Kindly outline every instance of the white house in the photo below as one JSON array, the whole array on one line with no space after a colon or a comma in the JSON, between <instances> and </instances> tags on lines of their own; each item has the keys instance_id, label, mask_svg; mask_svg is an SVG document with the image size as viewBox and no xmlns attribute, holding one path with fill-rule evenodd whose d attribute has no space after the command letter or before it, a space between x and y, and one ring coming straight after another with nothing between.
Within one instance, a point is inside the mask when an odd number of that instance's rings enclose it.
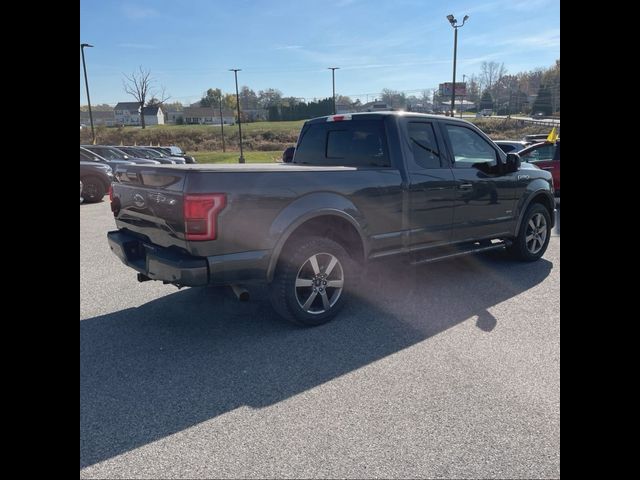
<instances>
[{"instance_id":1,"label":"white house","mask_svg":"<svg viewBox=\"0 0 640 480\"><path fill-rule=\"evenodd\" d=\"M210 107L186 107L183 112L184 124L212 124L216 125L220 124L220 118L219 111ZM235 116L233 112L229 111L223 111L222 116L223 124L233 125L235 122Z\"/></svg>"},{"instance_id":2,"label":"white house","mask_svg":"<svg viewBox=\"0 0 640 480\"><path fill-rule=\"evenodd\" d=\"M116 125L140 125L140 104L137 102L120 102L115 106L114 110Z\"/></svg>"},{"instance_id":3,"label":"white house","mask_svg":"<svg viewBox=\"0 0 640 480\"><path fill-rule=\"evenodd\" d=\"M165 125L164 118L164 114L160 106L148 106L143 108L143 112L145 124L146 126L151 125Z\"/></svg>"}]
</instances>

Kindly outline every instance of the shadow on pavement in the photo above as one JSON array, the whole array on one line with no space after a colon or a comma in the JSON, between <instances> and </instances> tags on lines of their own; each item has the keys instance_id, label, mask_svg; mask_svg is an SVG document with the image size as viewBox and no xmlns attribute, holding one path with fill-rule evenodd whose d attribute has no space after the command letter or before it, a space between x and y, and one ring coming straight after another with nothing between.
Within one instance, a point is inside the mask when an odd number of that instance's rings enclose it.
<instances>
[{"instance_id":1,"label":"shadow on pavement","mask_svg":"<svg viewBox=\"0 0 640 480\"><path fill-rule=\"evenodd\" d=\"M476 327L489 333L497 324L488 309L540 283L549 275L552 265L547 259L527 264L510 261L500 253L416 267L396 263L381 263L374 266L358 287L355 299L346 306L337 320L320 327L308 329L291 326L275 315L267 301L264 287L253 289L251 303L239 303L227 289L199 288L181 290L140 306L81 321L80 332L80 398L81 468L126 452L242 406L258 408L276 403L411 346L475 316Z\"/></svg>"}]
</instances>

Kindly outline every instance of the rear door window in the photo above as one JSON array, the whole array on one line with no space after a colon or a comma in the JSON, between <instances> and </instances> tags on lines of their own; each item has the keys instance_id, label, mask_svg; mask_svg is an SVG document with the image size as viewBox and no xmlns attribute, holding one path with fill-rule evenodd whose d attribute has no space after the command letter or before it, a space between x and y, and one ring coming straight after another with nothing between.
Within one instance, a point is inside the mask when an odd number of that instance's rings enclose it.
<instances>
[{"instance_id":1,"label":"rear door window","mask_svg":"<svg viewBox=\"0 0 640 480\"><path fill-rule=\"evenodd\" d=\"M304 133L295 154L294 163L305 163L317 165L332 165L366 167L389 167L390 163L387 148L384 126L382 121L367 120L359 121L328 122L324 124L312 124Z\"/></svg>"}]
</instances>

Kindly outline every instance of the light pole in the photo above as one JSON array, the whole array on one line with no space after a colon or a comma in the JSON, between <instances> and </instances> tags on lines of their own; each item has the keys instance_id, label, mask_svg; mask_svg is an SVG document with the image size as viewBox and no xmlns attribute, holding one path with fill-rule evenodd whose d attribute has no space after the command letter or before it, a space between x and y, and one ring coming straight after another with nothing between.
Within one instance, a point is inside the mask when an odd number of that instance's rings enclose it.
<instances>
[{"instance_id":1,"label":"light pole","mask_svg":"<svg viewBox=\"0 0 640 480\"><path fill-rule=\"evenodd\" d=\"M336 69L340 69L340 67L328 67L328 69L332 70L332 75L333 95L333 113L335 116L336 112L335 93L335 71Z\"/></svg>"},{"instance_id":2,"label":"light pole","mask_svg":"<svg viewBox=\"0 0 640 480\"><path fill-rule=\"evenodd\" d=\"M226 150L225 149L224 130L223 126L222 101L222 93L221 91L219 102L220 123L221 128L222 144L223 154Z\"/></svg>"},{"instance_id":3,"label":"light pole","mask_svg":"<svg viewBox=\"0 0 640 480\"><path fill-rule=\"evenodd\" d=\"M86 67L84 53L84 47L92 47L94 46L86 43L81 43L81 49L83 68L84 73L88 106L90 121L92 136L92 144L96 145L96 139L93 120L90 100L89 91L88 81Z\"/></svg>"},{"instance_id":4,"label":"light pole","mask_svg":"<svg viewBox=\"0 0 640 480\"><path fill-rule=\"evenodd\" d=\"M462 118L462 114L464 105L464 99L465 95L463 95L462 98L461 103L460 114L460 118ZM465 82L466 76L467 75L463 74L463 84L465 84L465 94L466 92L466 84Z\"/></svg>"},{"instance_id":5,"label":"light pole","mask_svg":"<svg viewBox=\"0 0 640 480\"><path fill-rule=\"evenodd\" d=\"M236 90L237 106L238 124L239 128L240 146L240 152L239 163L245 163L245 160L243 156L242 134L241 125L240 110L239 93L238 91L237 72L242 70L240 69L229 69L229 71L233 71L235 76L235 84Z\"/></svg>"},{"instance_id":6,"label":"light pole","mask_svg":"<svg viewBox=\"0 0 640 480\"><path fill-rule=\"evenodd\" d=\"M452 97L451 100L451 116L454 117L455 103L455 86L456 68L457 46L457 42L458 28L462 27L468 19L470 17L466 14L463 19L463 23L461 25L457 25L457 20L451 14L446 17L454 30L454 46L453 69Z\"/></svg>"}]
</instances>

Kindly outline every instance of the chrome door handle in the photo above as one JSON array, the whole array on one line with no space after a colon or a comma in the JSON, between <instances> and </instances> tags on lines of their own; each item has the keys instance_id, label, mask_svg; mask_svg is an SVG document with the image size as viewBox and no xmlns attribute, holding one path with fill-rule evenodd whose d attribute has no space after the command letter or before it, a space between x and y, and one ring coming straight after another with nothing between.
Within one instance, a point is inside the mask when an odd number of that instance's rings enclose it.
<instances>
[{"instance_id":1,"label":"chrome door handle","mask_svg":"<svg viewBox=\"0 0 640 480\"><path fill-rule=\"evenodd\" d=\"M473 185L469 183L465 184L462 184L457 187L460 189L471 189Z\"/></svg>"},{"instance_id":2,"label":"chrome door handle","mask_svg":"<svg viewBox=\"0 0 640 480\"><path fill-rule=\"evenodd\" d=\"M547 170L552 170L555 168L553 167L542 167L542 169Z\"/></svg>"}]
</instances>

